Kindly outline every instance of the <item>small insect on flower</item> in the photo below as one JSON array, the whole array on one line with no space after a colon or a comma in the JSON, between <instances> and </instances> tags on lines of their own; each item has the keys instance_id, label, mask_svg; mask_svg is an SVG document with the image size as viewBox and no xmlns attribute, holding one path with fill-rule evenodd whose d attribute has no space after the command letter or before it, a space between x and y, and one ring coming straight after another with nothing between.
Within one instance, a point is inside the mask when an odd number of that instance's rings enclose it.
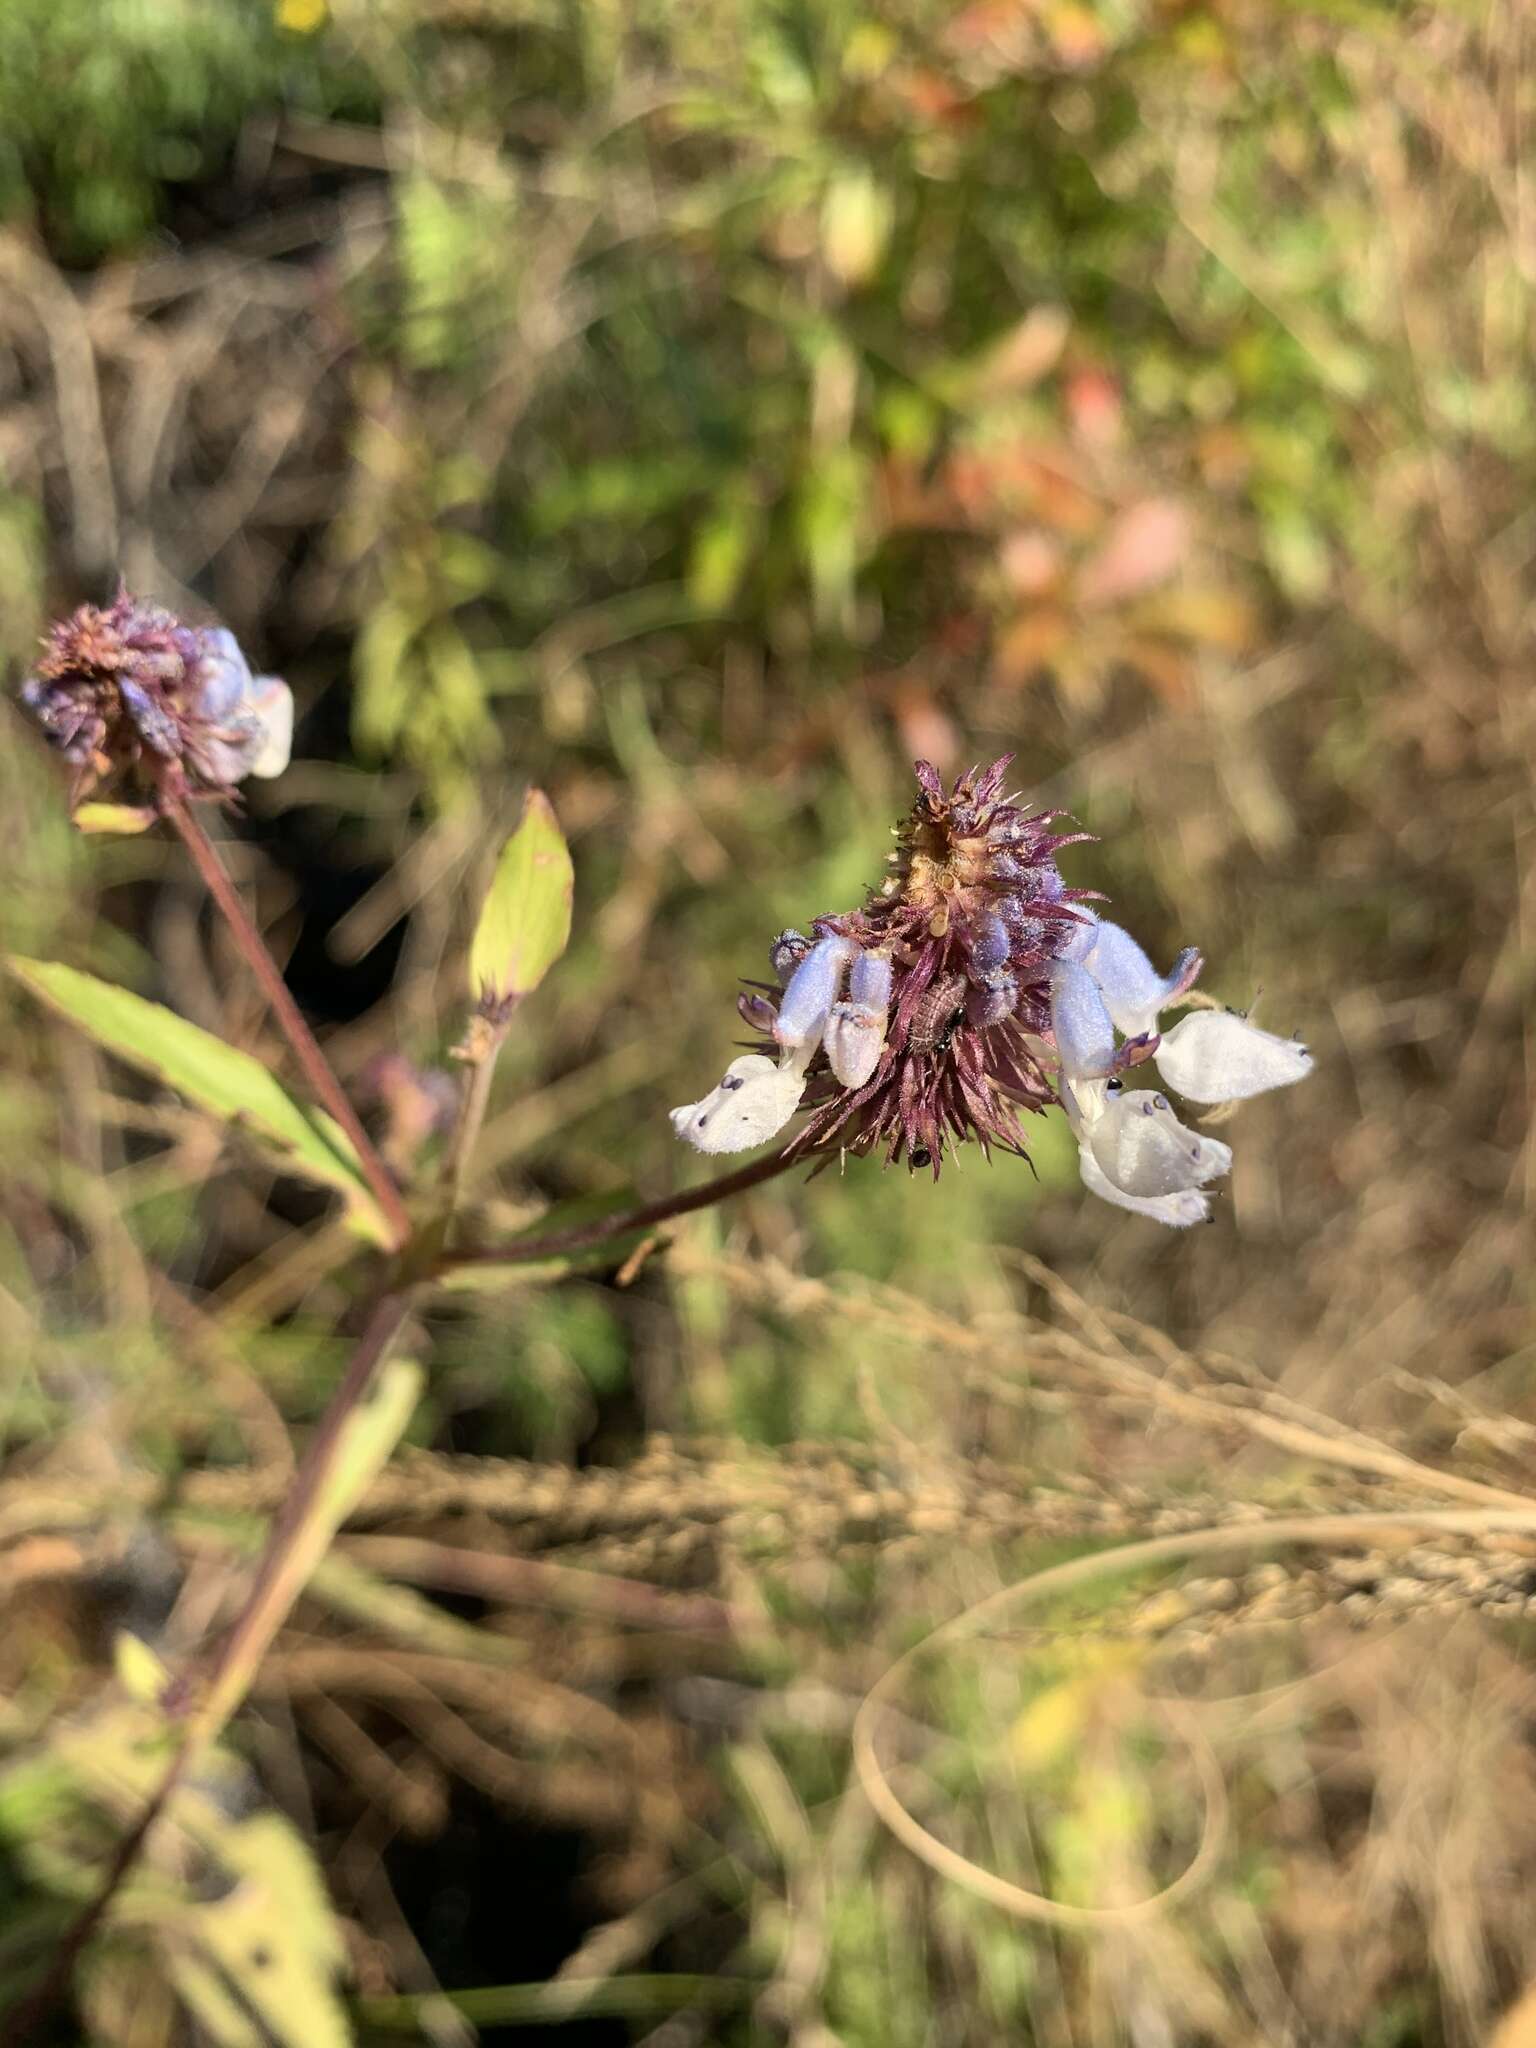
<instances>
[{"instance_id":1,"label":"small insect on flower","mask_svg":"<svg viewBox=\"0 0 1536 2048\"><path fill-rule=\"evenodd\" d=\"M108 608L84 606L50 631L34 673L22 685L21 698L53 744L73 766L72 808L114 770L138 778L160 797L231 797L242 780L275 776L287 766L292 742L293 704L287 685L275 676L254 676L232 633L222 627L189 627L173 615L122 590Z\"/></svg>"},{"instance_id":2,"label":"small insect on flower","mask_svg":"<svg viewBox=\"0 0 1536 2048\"><path fill-rule=\"evenodd\" d=\"M954 1033L966 1014L967 981L962 974L946 974L928 986L913 1005L908 1028L908 1045L915 1052L946 1053L953 1039Z\"/></svg>"},{"instance_id":3,"label":"small insect on flower","mask_svg":"<svg viewBox=\"0 0 1536 2048\"><path fill-rule=\"evenodd\" d=\"M1056 830L1056 818L1002 794L1010 755L945 787L929 763L916 763L919 796L898 828L888 876L859 909L813 919L809 934L785 930L768 949L774 982L746 985L737 1009L760 1046L734 1061L708 1096L671 1112L678 1136L709 1154L747 1150L779 1135L800 1107L809 1113L784 1156L812 1158L883 1151L888 1161L939 1175L946 1155L968 1141L1025 1157L1024 1117L1061 1106L1077 1139L1084 1185L1107 1201L1176 1228L1209 1218L1208 1184L1230 1171L1229 1147L1183 1127L1163 1094L1123 1086L1126 1071L1156 1059L1164 1082L1198 1103L1230 1102L1304 1078L1313 1062L1305 1046L1268 1034L1233 1012L1200 1007L1160 1038L1161 1011L1192 1000L1203 957L1187 947L1161 976L1136 940L1088 906L1092 891L1066 886L1056 861L1063 849L1091 835Z\"/></svg>"}]
</instances>

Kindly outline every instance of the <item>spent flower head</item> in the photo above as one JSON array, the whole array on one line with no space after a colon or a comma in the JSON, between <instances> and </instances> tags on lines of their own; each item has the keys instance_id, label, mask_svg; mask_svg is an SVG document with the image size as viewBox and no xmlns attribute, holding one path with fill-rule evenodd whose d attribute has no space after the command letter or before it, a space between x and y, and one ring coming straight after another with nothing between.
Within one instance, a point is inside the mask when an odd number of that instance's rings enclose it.
<instances>
[{"instance_id":1,"label":"spent flower head","mask_svg":"<svg viewBox=\"0 0 1536 2048\"><path fill-rule=\"evenodd\" d=\"M1305 1047L1263 1031L1236 1013L1200 1008L1160 1035L1161 1011L1189 997L1203 964L1198 950L1187 948L1161 976L1133 937L1092 910L1093 891L1065 886L1056 862L1062 848L1089 838L1001 793L1011 755L960 777L949 792L929 763L916 763L919 797L896 830L889 875L859 910L815 918L809 934L782 932L769 949L777 985L749 983L737 1003L759 1046L734 1060L710 1094L671 1113L677 1135L708 1154L746 1150L777 1135L802 1105L810 1114L787 1148L793 1157L883 1151L888 1161L940 1173L945 1153L970 1140L1026 1157L1021 1115L1062 1107L1077 1139L1084 1184L1105 1199L1177 1228L1208 1217L1207 1183L1230 1170L1230 1148L1181 1126L1163 1094L1124 1086L1127 1071L1155 1059L1169 1085L1201 1104L1233 1101L1303 1078L1313 1063Z\"/></svg>"},{"instance_id":2,"label":"spent flower head","mask_svg":"<svg viewBox=\"0 0 1536 2048\"><path fill-rule=\"evenodd\" d=\"M288 686L276 677L254 676L232 633L222 627L190 627L164 609L121 590L108 607L83 606L46 635L43 655L21 689L21 699L74 770L72 801L76 806L102 780L116 771L148 783L163 796L229 796L244 778L276 776L288 764L294 711Z\"/></svg>"}]
</instances>

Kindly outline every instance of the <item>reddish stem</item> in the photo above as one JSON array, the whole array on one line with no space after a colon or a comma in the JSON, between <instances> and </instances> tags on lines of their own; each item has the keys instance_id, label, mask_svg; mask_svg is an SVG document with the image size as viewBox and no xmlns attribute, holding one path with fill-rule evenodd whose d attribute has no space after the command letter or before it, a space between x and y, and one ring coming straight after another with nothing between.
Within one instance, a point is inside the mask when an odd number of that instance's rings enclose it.
<instances>
[{"instance_id":1,"label":"reddish stem","mask_svg":"<svg viewBox=\"0 0 1536 2048\"><path fill-rule=\"evenodd\" d=\"M217 852L197 818L180 797L166 801L165 814L178 833L244 958L270 1003L279 1026L314 1093L352 1143L366 1181L392 1232L394 1250L400 1250L412 1236L413 1224L398 1187L383 1162L286 985L282 975Z\"/></svg>"},{"instance_id":2,"label":"reddish stem","mask_svg":"<svg viewBox=\"0 0 1536 2048\"><path fill-rule=\"evenodd\" d=\"M449 1251L439 1259L434 1270L439 1275L464 1266L527 1263L602 1244L606 1241L644 1230L741 1193L815 1157L789 1148L710 1181L695 1189L632 1210L541 1237L523 1237L501 1247Z\"/></svg>"}]
</instances>

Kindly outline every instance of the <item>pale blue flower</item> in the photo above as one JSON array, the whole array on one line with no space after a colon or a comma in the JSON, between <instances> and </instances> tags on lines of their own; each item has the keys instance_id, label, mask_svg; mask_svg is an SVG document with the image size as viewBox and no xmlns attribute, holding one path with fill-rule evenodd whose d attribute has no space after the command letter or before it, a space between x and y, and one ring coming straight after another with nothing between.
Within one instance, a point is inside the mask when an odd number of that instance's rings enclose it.
<instances>
[{"instance_id":1,"label":"pale blue flower","mask_svg":"<svg viewBox=\"0 0 1536 2048\"><path fill-rule=\"evenodd\" d=\"M1069 957L1056 961L1051 973L1051 1024L1061 1071L1060 1095L1078 1142L1083 1183L1102 1198L1177 1228L1208 1217L1207 1182L1227 1175L1233 1159L1229 1146L1181 1126L1165 1097L1145 1090L1126 1091L1116 1076L1150 1058L1167 1084L1190 1100L1209 1105L1239 1100L1304 1079L1314 1064L1307 1047L1264 1031L1234 1012L1197 1008L1159 1037L1160 1011L1186 995L1203 966L1199 951L1187 948L1162 977L1137 942L1119 927L1094 917L1088 942L1074 933Z\"/></svg>"}]
</instances>

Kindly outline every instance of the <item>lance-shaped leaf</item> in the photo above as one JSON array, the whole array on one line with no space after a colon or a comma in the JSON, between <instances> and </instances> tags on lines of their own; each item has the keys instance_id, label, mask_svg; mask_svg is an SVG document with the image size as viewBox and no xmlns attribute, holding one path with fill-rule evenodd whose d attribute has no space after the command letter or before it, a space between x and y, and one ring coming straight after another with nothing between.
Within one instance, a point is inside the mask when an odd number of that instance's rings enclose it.
<instances>
[{"instance_id":1,"label":"lance-shaped leaf","mask_svg":"<svg viewBox=\"0 0 1536 2048\"><path fill-rule=\"evenodd\" d=\"M519 826L503 846L476 930L470 954L470 987L477 1002L499 1006L512 1004L534 990L567 946L571 922L573 871L566 843L547 796L537 789L530 791Z\"/></svg>"},{"instance_id":2,"label":"lance-shaped leaf","mask_svg":"<svg viewBox=\"0 0 1536 2048\"><path fill-rule=\"evenodd\" d=\"M12 974L45 1004L81 1028L109 1051L160 1080L201 1109L278 1156L285 1171L332 1188L344 1196L357 1229L376 1242L388 1245L391 1232L363 1178L352 1142L326 1114L295 1102L256 1057L226 1044L164 1006L66 965L11 956L7 963Z\"/></svg>"}]
</instances>

